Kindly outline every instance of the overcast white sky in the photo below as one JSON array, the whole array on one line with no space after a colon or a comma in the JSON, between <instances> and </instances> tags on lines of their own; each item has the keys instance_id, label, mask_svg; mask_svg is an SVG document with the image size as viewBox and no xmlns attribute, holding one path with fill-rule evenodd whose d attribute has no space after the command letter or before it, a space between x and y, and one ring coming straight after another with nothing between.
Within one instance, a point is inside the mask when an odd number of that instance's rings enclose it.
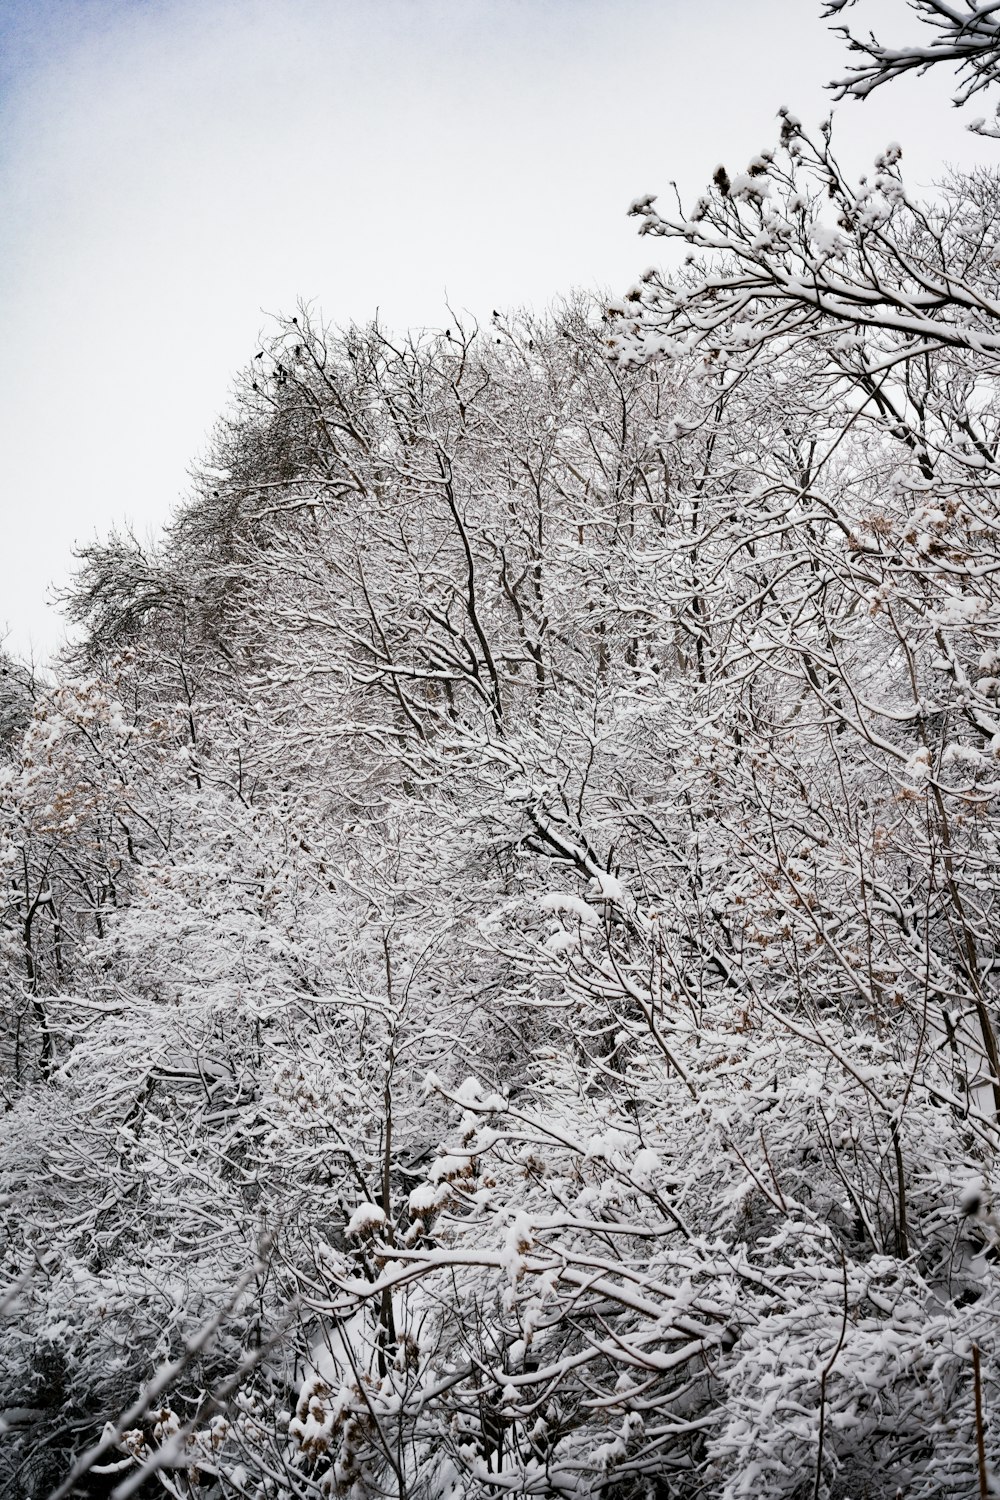
<instances>
[{"instance_id":1,"label":"overcast white sky","mask_svg":"<svg viewBox=\"0 0 1000 1500\"><path fill-rule=\"evenodd\" d=\"M330 321L366 320L378 308L389 325L440 324L445 298L474 312L546 301L575 285L622 290L649 261L656 244L637 241L628 201L676 180L691 195L722 159L734 170L775 137L774 112L785 103L811 124L829 110L821 86L846 68L845 50L818 19L819 0L48 0L0 0L0 438L1 450L0 615L11 649L46 657L62 634L50 591L70 577L73 546L126 521L143 536L166 520L185 492L187 467L203 452L235 371L251 357L267 314L311 298ZM930 184L944 164L994 160L997 148L965 134L943 78L912 82L836 112L843 155L861 171L889 138L903 141L910 180ZM879 22L896 37L919 30L899 0L868 0L850 17Z\"/></svg>"}]
</instances>

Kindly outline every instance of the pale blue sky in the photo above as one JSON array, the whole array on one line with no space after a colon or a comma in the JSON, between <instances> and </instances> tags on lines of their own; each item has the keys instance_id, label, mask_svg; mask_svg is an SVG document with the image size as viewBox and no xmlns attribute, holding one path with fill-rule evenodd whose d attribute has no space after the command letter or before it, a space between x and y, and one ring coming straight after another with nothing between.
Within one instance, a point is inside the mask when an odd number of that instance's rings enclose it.
<instances>
[{"instance_id":1,"label":"pale blue sky","mask_svg":"<svg viewBox=\"0 0 1000 1500\"><path fill-rule=\"evenodd\" d=\"M636 194L666 190L672 176L693 194L722 159L735 168L775 137L774 112L785 103L810 122L829 109L821 85L845 67L845 53L804 0L333 0L0 0L0 445L3 461L0 615L14 649L45 654L57 644L61 623L46 601L50 585L67 581L73 545L127 519L141 533L162 523L184 493L187 467L202 452L234 372L252 356L265 314L313 298L331 321L366 320L377 308L392 325L440 322L445 300L487 315L492 307L544 302L575 285L624 288L657 249L637 239L624 210ZM944 79L914 82L838 112L845 155L862 169L890 137L903 140L911 178L929 183L942 163L993 160L996 148L963 133ZM914 32L898 0L872 0L852 15L896 15L896 31Z\"/></svg>"}]
</instances>

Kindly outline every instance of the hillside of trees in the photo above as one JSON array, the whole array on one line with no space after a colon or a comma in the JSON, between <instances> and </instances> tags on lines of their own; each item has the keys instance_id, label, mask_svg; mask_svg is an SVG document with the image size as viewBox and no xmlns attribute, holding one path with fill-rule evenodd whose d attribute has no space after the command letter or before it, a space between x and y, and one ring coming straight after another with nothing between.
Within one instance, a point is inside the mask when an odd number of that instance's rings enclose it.
<instances>
[{"instance_id":1,"label":"hillside of trees","mask_svg":"<svg viewBox=\"0 0 1000 1500\"><path fill-rule=\"evenodd\" d=\"M579 295L541 315L456 316L435 333L327 328L302 304L252 358L190 495L154 549L119 534L85 550L65 605L74 630L55 685L0 660L0 1494L201 1500L465 1500L557 1496L617 1500L921 1500L1000 1493L1000 171L952 172L928 202L909 195L893 144L860 183L840 170L829 127L809 132L785 110L774 150L718 169L704 198L675 215L642 197L632 213L672 269L650 270L611 308ZM855 65L837 89L859 98L908 71L956 67L963 100L1000 78L1000 14L992 3L909 0L919 47L848 35Z\"/></svg>"}]
</instances>

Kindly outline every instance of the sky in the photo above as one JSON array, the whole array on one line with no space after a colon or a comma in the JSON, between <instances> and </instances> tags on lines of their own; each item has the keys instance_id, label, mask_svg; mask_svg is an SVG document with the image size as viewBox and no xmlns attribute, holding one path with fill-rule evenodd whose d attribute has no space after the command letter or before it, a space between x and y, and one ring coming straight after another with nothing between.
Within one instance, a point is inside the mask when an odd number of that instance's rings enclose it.
<instances>
[{"instance_id":1,"label":"sky","mask_svg":"<svg viewBox=\"0 0 1000 1500\"><path fill-rule=\"evenodd\" d=\"M775 111L784 104L812 125L831 109L823 85L848 67L844 46L820 19L816 0L221 0L0 0L0 629L9 650L44 662L57 648L65 627L52 598L71 579L74 547L127 525L142 539L155 535L183 501L192 464L205 457L236 372L250 360L270 316L306 299L331 323L366 322L376 311L388 327L442 326L449 305L488 317L492 308L540 307L576 286L620 292L648 265L656 243L637 240L628 202L676 182L689 202L722 160L735 170L776 137ZM860 173L889 139L902 142L908 181L930 187L944 167L994 161L998 145L969 136L949 102L949 79L929 76L835 109L840 155ZM920 30L900 0L866 0L848 17L900 41Z\"/></svg>"}]
</instances>

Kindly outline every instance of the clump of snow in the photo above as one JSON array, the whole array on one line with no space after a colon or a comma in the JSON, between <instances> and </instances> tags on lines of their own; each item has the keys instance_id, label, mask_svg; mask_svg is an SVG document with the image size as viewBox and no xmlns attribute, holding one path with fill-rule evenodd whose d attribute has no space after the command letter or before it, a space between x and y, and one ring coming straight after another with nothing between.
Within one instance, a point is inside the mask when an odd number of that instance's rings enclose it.
<instances>
[{"instance_id":1,"label":"clump of snow","mask_svg":"<svg viewBox=\"0 0 1000 1500\"><path fill-rule=\"evenodd\" d=\"M600 918L597 912L583 899L571 893L561 892L553 892L542 896L537 903L541 909L575 917L586 927L596 927L600 925Z\"/></svg>"},{"instance_id":2,"label":"clump of snow","mask_svg":"<svg viewBox=\"0 0 1000 1500\"><path fill-rule=\"evenodd\" d=\"M358 1237L381 1228L386 1224L386 1216L383 1210L377 1205L368 1201L362 1201L355 1209L346 1227L346 1232L348 1236Z\"/></svg>"},{"instance_id":3,"label":"clump of snow","mask_svg":"<svg viewBox=\"0 0 1000 1500\"><path fill-rule=\"evenodd\" d=\"M525 1267L525 1257L531 1248L534 1241L534 1227L525 1212L518 1212L514 1216L505 1236L501 1261L513 1285L523 1274Z\"/></svg>"},{"instance_id":4,"label":"clump of snow","mask_svg":"<svg viewBox=\"0 0 1000 1500\"><path fill-rule=\"evenodd\" d=\"M451 1180L456 1177L468 1175L470 1160L469 1155L445 1154L432 1163L427 1176L431 1182L438 1183Z\"/></svg>"},{"instance_id":5,"label":"clump of snow","mask_svg":"<svg viewBox=\"0 0 1000 1500\"><path fill-rule=\"evenodd\" d=\"M619 878L607 871L599 870L594 876L591 883L591 893L598 898L610 902L621 902L624 895L624 886Z\"/></svg>"},{"instance_id":6,"label":"clump of snow","mask_svg":"<svg viewBox=\"0 0 1000 1500\"><path fill-rule=\"evenodd\" d=\"M927 780L930 775L930 758L928 750L924 747L920 747L912 753L905 763L904 773L910 781L917 783Z\"/></svg>"},{"instance_id":7,"label":"clump of snow","mask_svg":"<svg viewBox=\"0 0 1000 1500\"><path fill-rule=\"evenodd\" d=\"M939 609L928 616L929 624L938 627L960 627L967 626L981 619L986 609L985 601L977 597L954 595L946 598Z\"/></svg>"},{"instance_id":8,"label":"clump of snow","mask_svg":"<svg viewBox=\"0 0 1000 1500\"><path fill-rule=\"evenodd\" d=\"M964 765L974 769L983 766L983 757L980 751L974 747L964 745L957 743L950 743L944 750L942 754L942 764L947 765Z\"/></svg>"},{"instance_id":9,"label":"clump of snow","mask_svg":"<svg viewBox=\"0 0 1000 1500\"><path fill-rule=\"evenodd\" d=\"M643 1148L637 1153L631 1168L631 1177L636 1186L643 1188L650 1186L661 1165L658 1153L650 1148Z\"/></svg>"},{"instance_id":10,"label":"clump of snow","mask_svg":"<svg viewBox=\"0 0 1000 1500\"><path fill-rule=\"evenodd\" d=\"M439 1205L441 1195L439 1189L429 1182L424 1182L413 1189L409 1195L408 1202L411 1213L419 1215L432 1211Z\"/></svg>"},{"instance_id":11,"label":"clump of snow","mask_svg":"<svg viewBox=\"0 0 1000 1500\"><path fill-rule=\"evenodd\" d=\"M811 236L815 247L819 255L825 258L839 259L846 253L847 243L842 233L833 227L819 223L812 225Z\"/></svg>"}]
</instances>

